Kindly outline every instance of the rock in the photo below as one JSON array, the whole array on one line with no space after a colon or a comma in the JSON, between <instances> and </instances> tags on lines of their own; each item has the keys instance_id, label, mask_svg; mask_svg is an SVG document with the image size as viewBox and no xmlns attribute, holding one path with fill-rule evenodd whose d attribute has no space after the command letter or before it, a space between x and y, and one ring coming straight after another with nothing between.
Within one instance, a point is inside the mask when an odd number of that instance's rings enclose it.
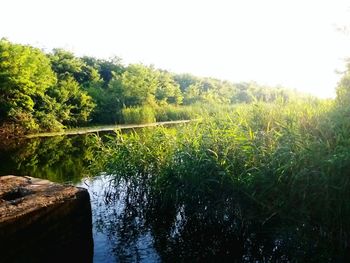
<instances>
[{"instance_id":1,"label":"rock","mask_svg":"<svg viewBox=\"0 0 350 263\"><path fill-rule=\"evenodd\" d=\"M89 195L86 189L53 183L49 181L30 177L6 176L0 176L0 262L92 262L93 252L92 229L91 208Z\"/></svg>"}]
</instances>

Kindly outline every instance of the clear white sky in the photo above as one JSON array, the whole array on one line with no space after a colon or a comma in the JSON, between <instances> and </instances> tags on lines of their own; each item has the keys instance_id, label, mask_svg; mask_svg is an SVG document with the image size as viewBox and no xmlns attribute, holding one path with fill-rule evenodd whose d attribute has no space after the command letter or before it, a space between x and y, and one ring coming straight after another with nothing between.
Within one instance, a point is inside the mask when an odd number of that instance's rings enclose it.
<instances>
[{"instance_id":1,"label":"clear white sky","mask_svg":"<svg viewBox=\"0 0 350 263\"><path fill-rule=\"evenodd\" d=\"M337 32L336 27L343 26L350 26L350 1L340 0L0 0L0 37L6 37L11 41L32 45L49 50L55 47L67 48L79 55L89 55L105 58L115 55L122 57L125 63L139 63L150 64L179 73L186 72L201 76L210 76L238 82L254 80L261 84L282 85L325 97L333 95L336 84L340 77L335 71L344 69L344 58L350 57L350 36Z\"/></svg>"}]
</instances>

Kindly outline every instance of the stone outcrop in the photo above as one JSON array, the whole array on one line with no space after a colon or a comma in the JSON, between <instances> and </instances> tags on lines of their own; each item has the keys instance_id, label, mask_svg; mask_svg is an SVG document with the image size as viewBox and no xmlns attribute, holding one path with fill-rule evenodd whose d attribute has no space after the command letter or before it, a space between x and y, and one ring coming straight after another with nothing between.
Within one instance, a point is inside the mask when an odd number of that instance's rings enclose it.
<instances>
[{"instance_id":1,"label":"stone outcrop","mask_svg":"<svg viewBox=\"0 0 350 263\"><path fill-rule=\"evenodd\" d=\"M30 177L6 176L0 176L0 254L1 262L92 262L93 251L92 230L90 198L86 189L57 184L49 181Z\"/></svg>"}]
</instances>

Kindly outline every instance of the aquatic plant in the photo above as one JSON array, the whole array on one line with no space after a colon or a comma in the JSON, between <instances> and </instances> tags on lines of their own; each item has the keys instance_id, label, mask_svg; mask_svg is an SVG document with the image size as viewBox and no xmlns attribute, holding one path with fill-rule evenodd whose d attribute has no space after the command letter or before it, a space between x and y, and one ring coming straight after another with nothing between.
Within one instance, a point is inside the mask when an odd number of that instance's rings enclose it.
<instances>
[{"instance_id":1,"label":"aquatic plant","mask_svg":"<svg viewBox=\"0 0 350 263\"><path fill-rule=\"evenodd\" d=\"M218 221L230 218L231 222L240 222L245 225L256 225L267 228L289 225L284 244L294 235L293 241L287 246L295 248L290 256L303 260L311 256L323 262L328 259L345 260L348 256L350 223L350 186L349 182L350 160L350 124L344 112L333 106L331 102L310 101L289 103L240 105L228 112L220 111L210 115L195 123L175 128L165 128L147 129L124 134L120 132L106 141L100 140L100 152L97 163L107 172L114 175L117 186L121 179L129 182L129 186L136 189L142 181L147 185L147 209L151 212L165 210L171 207L176 212L184 206L184 214L199 215L199 211L207 210ZM174 221L177 213L171 212ZM301 242L299 247L296 242Z\"/></svg>"}]
</instances>

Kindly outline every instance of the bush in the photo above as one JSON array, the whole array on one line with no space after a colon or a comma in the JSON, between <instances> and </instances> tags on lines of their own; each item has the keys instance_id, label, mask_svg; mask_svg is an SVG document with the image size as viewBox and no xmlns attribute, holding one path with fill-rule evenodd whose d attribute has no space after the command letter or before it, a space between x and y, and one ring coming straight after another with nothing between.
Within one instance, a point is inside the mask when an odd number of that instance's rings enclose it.
<instances>
[{"instance_id":1,"label":"bush","mask_svg":"<svg viewBox=\"0 0 350 263\"><path fill-rule=\"evenodd\" d=\"M52 131L50 132L60 131L64 129L65 127L63 124L58 121L56 116L54 114L50 113L44 114L46 113L40 112L36 113L38 120L39 121L41 130L46 131Z\"/></svg>"},{"instance_id":2,"label":"bush","mask_svg":"<svg viewBox=\"0 0 350 263\"><path fill-rule=\"evenodd\" d=\"M17 127L21 127L25 132L26 133L30 131L32 131L30 132L36 131L39 129L39 125L34 117L32 113L24 111L25 110L19 110L11 109L9 112L9 117L10 123L14 123Z\"/></svg>"}]
</instances>

